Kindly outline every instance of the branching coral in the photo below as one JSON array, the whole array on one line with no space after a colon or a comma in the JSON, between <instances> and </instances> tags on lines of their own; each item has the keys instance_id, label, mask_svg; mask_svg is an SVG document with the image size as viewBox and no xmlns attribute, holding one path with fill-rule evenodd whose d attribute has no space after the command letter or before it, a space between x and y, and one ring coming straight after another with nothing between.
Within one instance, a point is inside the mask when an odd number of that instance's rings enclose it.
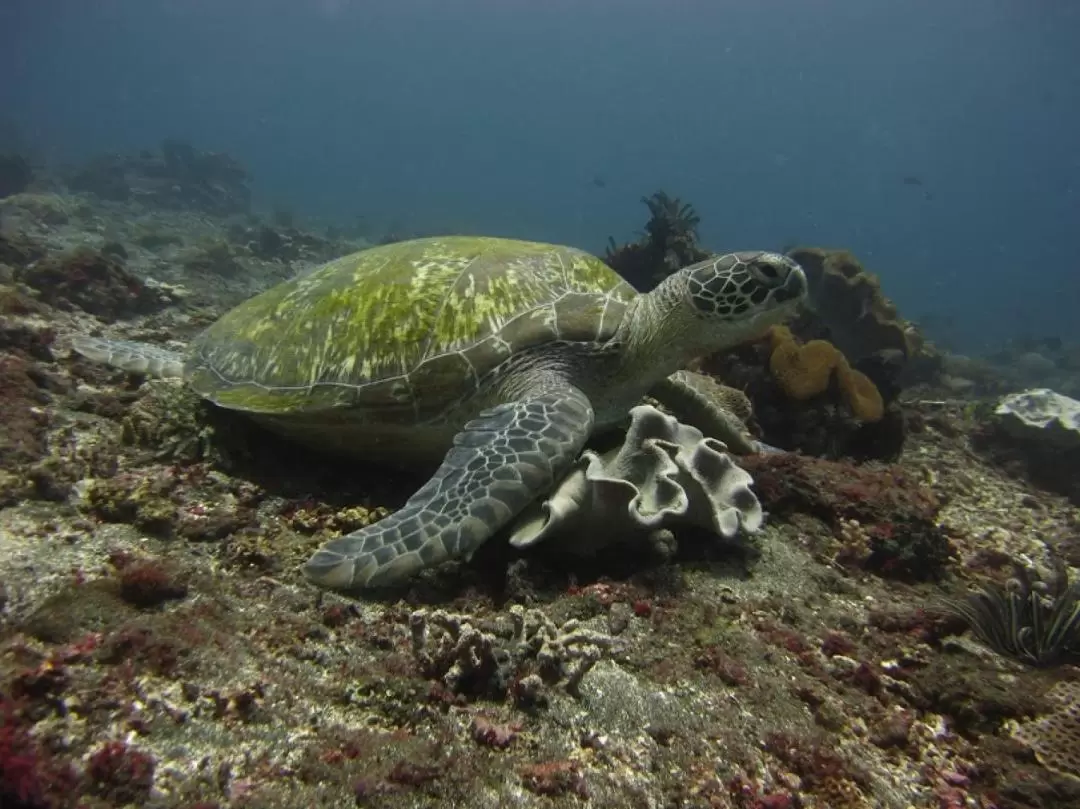
<instances>
[{"instance_id":1,"label":"branching coral","mask_svg":"<svg viewBox=\"0 0 1080 809\"><path fill-rule=\"evenodd\" d=\"M945 602L944 609L964 619L976 637L999 654L1036 667L1080 663L1080 581L1070 582L1065 564L1056 559L1054 573L1048 581L1043 581L1022 565L1014 565L1014 577L1003 586L995 583L984 584L980 592L971 592L966 598Z\"/></svg>"},{"instance_id":2,"label":"branching coral","mask_svg":"<svg viewBox=\"0 0 1080 809\"><path fill-rule=\"evenodd\" d=\"M574 693L584 676L604 655L615 650L620 643L611 636L582 626L575 619L558 626L543 612L515 605L509 612L513 630L508 634L478 628L470 616L449 613L443 610L417 610L409 616L413 654L426 676L439 677L450 690L457 692L471 690L505 692L512 680L520 676L528 661L535 661L543 677L527 676L518 680L534 692L544 680L552 682L562 681L568 692Z\"/></svg>"},{"instance_id":3,"label":"branching coral","mask_svg":"<svg viewBox=\"0 0 1080 809\"><path fill-rule=\"evenodd\" d=\"M814 340L802 345L798 344L789 329L779 326L773 328L771 335L772 347L769 363L771 373L785 393L792 398L802 401L824 393L831 383L834 373L842 394L855 417L866 422L877 422L884 416L884 401L874 382L860 372L852 368L843 354L828 341Z\"/></svg>"}]
</instances>

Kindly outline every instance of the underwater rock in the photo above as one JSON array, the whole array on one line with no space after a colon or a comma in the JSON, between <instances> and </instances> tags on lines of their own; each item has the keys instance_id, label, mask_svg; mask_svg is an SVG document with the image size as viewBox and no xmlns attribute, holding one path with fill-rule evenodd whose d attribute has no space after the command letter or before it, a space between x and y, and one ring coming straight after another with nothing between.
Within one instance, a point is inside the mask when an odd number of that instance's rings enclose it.
<instances>
[{"instance_id":1,"label":"underwater rock","mask_svg":"<svg viewBox=\"0 0 1080 809\"><path fill-rule=\"evenodd\" d=\"M36 290L44 303L62 309L79 308L86 312L108 319L113 319L157 311L173 302L167 290L152 287L126 270L121 261L115 256L85 247L80 247L66 253L49 256L16 271L17 280Z\"/></svg>"},{"instance_id":2,"label":"underwater rock","mask_svg":"<svg viewBox=\"0 0 1080 809\"><path fill-rule=\"evenodd\" d=\"M1029 440L1042 445L1062 449L1074 449L1080 446L1080 402L1046 388L1038 388L1008 395L1001 400L994 412L998 423L1005 432L1016 438Z\"/></svg>"},{"instance_id":3,"label":"underwater rock","mask_svg":"<svg viewBox=\"0 0 1080 809\"><path fill-rule=\"evenodd\" d=\"M631 409L631 423L622 446L602 455L587 449L547 499L529 507L513 526L509 543L519 548L550 541L558 543L559 549L589 555L614 542L651 537L658 531L679 524L693 524L730 539L741 530L758 531L764 519L761 505L751 490L752 477L730 457L724 444L646 404Z\"/></svg>"},{"instance_id":4,"label":"underwater rock","mask_svg":"<svg viewBox=\"0 0 1080 809\"><path fill-rule=\"evenodd\" d=\"M882 292L879 279L865 270L852 254L846 251L801 247L787 251L787 255L799 263L805 272L810 286L810 301L817 318L827 328L830 341L854 363L865 356L885 351L899 352L904 359L914 353L914 347L909 341L907 325L900 317L895 306Z\"/></svg>"},{"instance_id":5,"label":"underwater rock","mask_svg":"<svg viewBox=\"0 0 1080 809\"><path fill-rule=\"evenodd\" d=\"M991 462L1005 470L1011 477L1026 480L1041 488L1064 495L1074 503L1080 503L1080 402L1049 389L1039 388L1010 394L1001 399L992 413L987 407L986 417L972 435L972 446Z\"/></svg>"},{"instance_id":6,"label":"underwater rock","mask_svg":"<svg viewBox=\"0 0 1080 809\"><path fill-rule=\"evenodd\" d=\"M241 248L236 248L224 239L212 238L203 241L183 251L178 260L181 265L189 276L198 275L213 277L231 278L245 274L245 268L240 259L247 252Z\"/></svg>"},{"instance_id":7,"label":"underwater rock","mask_svg":"<svg viewBox=\"0 0 1080 809\"><path fill-rule=\"evenodd\" d=\"M15 472L23 472L26 466L42 457L46 450L46 434L50 420L43 408L49 401L49 395L35 379L35 366L33 362L10 354L0 354L0 406L5 417L0 421L0 468Z\"/></svg>"},{"instance_id":8,"label":"underwater rock","mask_svg":"<svg viewBox=\"0 0 1080 809\"><path fill-rule=\"evenodd\" d=\"M261 260L286 262L301 261L322 262L354 250L356 246L320 237L292 226L264 225L247 226L238 224L231 227L228 232L229 242L250 252L252 256Z\"/></svg>"},{"instance_id":9,"label":"underwater rock","mask_svg":"<svg viewBox=\"0 0 1080 809\"><path fill-rule=\"evenodd\" d=\"M0 234L0 262L17 267L22 267L42 257L46 251L45 247L28 238L23 234L16 231L5 231Z\"/></svg>"},{"instance_id":10,"label":"underwater rock","mask_svg":"<svg viewBox=\"0 0 1080 809\"><path fill-rule=\"evenodd\" d=\"M25 191L33 178L33 169L27 160L19 154L1 154L0 159L0 198Z\"/></svg>"},{"instance_id":11,"label":"underwater rock","mask_svg":"<svg viewBox=\"0 0 1080 809\"><path fill-rule=\"evenodd\" d=\"M229 215L249 211L251 198L248 173L236 160L224 153L197 150L190 143L174 140L165 140L158 155L145 151L137 155L107 155L99 157L66 178L68 186L73 190L91 193L103 199L115 201L141 201L152 207L202 211L217 215Z\"/></svg>"},{"instance_id":12,"label":"underwater rock","mask_svg":"<svg viewBox=\"0 0 1080 809\"><path fill-rule=\"evenodd\" d=\"M753 477L756 491L771 518L783 521L813 517L827 525L838 543L818 552L834 564L869 570L884 577L913 581L937 580L943 576L953 555L952 544L937 520L942 505L934 493L909 471L898 465L850 464L788 453L742 457L741 462Z\"/></svg>"}]
</instances>

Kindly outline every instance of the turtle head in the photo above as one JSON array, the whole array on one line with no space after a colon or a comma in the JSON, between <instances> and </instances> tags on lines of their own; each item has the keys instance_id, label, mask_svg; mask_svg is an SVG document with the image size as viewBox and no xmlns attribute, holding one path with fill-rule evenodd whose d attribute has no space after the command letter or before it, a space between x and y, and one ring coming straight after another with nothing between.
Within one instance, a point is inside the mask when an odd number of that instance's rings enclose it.
<instances>
[{"instance_id":1,"label":"turtle head","mask_svg":"<svg viewBox=\"0 0 1080 809\"><path fill-rule=\"evenodd\" d=\"M779 253L752 251L734 253L712 258L685 268L667 279L680 293L684 315L691 323L695 334L701 335L693 341L712 351L739 343L763 334L767 328L787 318L807 295L808 285L804 272L795 261Z\"/></svg>"},{"instance_id":2,"label":"turtle head","mask_svg":"<svg viewBox=\"0 0 1080 809\"><path fill-rule=\"evenodd\" d=\"M640 369L645 366L665 375L685 366L688 361L763 336L770 327L785 320L808 295L808 282L803 270L795 261L779 253L752 251L716 256L684 268L666 278L654 290L639 297L625 324L628 346L627 363L640 377Z\"/></svg>"}]
</instances>

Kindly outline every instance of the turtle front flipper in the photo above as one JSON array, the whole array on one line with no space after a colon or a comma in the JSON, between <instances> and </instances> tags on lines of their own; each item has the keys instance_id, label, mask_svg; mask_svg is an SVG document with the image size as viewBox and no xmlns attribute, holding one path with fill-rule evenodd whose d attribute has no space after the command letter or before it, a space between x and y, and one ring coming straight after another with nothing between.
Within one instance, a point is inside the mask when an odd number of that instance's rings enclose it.
<instances>
[{"instance_id":1,"label":"turtle front flipper","mask_svg":"<svg viewBox=\"0 0 1080 809\"><path fill-rule=\"evenodd\" d=\"M395 513L377 523L335 539L322 546L305 565L305 574L316 585L341 590L391 585L450 558L467 557L536 498L548 492L580 453L594 425L593 407L583 392L567 384L558 385L484 411L461 430L433 477Z\"/></svg>"},{"instance_id":2,"label":"turtle front flipper","mask_svg":"<svg viewBox=\"0 0 1080 809\"><path fill-rule=\"evenodd\" d=\"M108 365L130 373L143 374L160 378L171 378L183 376L184 358L180 355L156 345L120 340L114 340L85 336L79 336L73 339L72 347L74 351L92 361Z\"/></svg>"}]
</instances>

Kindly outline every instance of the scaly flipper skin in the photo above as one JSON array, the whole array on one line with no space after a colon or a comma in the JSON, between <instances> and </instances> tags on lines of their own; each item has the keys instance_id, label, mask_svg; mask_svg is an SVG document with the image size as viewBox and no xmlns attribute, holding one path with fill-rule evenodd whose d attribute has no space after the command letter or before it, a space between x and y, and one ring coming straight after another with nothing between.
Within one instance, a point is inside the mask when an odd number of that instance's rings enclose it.
<instances>
[{"instance_id":1,"label":"scaly flipper skin","mask_svg":"<svg viewBox=\"0 0 1080 809\"><path fill-rule=\"evenodd\" d=\"M77 353L92 361L104 364L130 373L143 374L160 378L177 378L183 375L184 358L176 353L155 345L128 341L79 336L74 339L72 347Z\"/></svg>"},{"instance_id":2,"label":"scaly flipper skin","mask_svg":"<svg viewBox=\"0 0 1080 809\"><path fill-rule=\"evenodd\" d=\"M561 478L581 451L594 425L593 405L579 389L564 383L546 387L540 392L485 410L459 433L435 475L394 514L370 526L328 542L315 553L305 566L305 574L315 584L341 591L393 585L426 568L452 558L468 557L485 541L536 498L544 494Z\"/></svg>"}]
</instances>

